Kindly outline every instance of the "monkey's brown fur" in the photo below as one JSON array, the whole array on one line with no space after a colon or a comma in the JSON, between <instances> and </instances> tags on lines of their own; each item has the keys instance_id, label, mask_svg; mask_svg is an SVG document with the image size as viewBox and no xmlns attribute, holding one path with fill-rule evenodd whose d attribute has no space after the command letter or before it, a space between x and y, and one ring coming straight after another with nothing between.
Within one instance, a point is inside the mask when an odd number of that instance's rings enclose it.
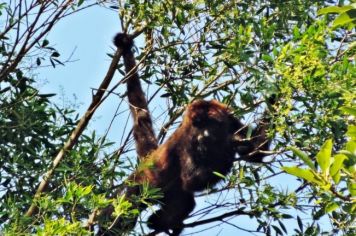
<instances>
[{"instance_id":1,"label":"monkey's brown fur","mask_svg":"<svg viewBox=\"0 0 356 236\"><path fill-rule=\"evenodd\" d=\"M165 232L171 235L179 235L183 229L183 221L195 207L194 193L216 184L221 178L213 172L217 172L225 176L229 172L235 159L236 151L242 159L249 158L253 161L261 161L265 155L257 150L258 148L267 150L269 145L266 135L267 122L261 122L252 134L257 138L253 140L244 140L248 130L239 120L234 117L229 109L223 104L214 100L210 101L198 100L187 106L182 123L167 141L158 147L153 131L151 118L148 109L146 99L141 87L133 54L131 50L133 42L129 35L118 33L114 39L114 44L122 50L126 72L128 76L127 85L128 98L134 121L134 135L138 155L141 157L141 165L145 168L140 168L129 177L130 182L135 182L134 186L127 186L125 194L129 200L132 195L140 194L140 185L147 183L152 187L161 189L163 197L160 201L161 208L148 219L148 226L156 232ZM111 230L122 229L125 219L118 219ZM147 206L141 205L136 207L142 210ZM104 231L104 235L110 235L110 231Z\"/></svg>"}]
</instances>

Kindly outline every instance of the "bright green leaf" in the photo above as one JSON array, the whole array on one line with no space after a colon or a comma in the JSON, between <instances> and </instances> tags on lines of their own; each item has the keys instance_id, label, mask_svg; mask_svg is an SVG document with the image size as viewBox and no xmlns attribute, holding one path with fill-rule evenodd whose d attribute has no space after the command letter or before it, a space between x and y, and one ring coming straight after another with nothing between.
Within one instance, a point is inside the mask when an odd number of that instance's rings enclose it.
<instances>
[{"instance_id":1,"label":"bright green leaf","mask_svg":"<svg viewBox=\"0 0 356 236\"><path fill-rule=\"evenodd\" d=\"M332 178L335 184L338 184L340 181L341 176L340 172L338 172L332 176Z\"/></svg>"},{"instance_id":2,"label":"bright green leaf","mask_svg":"<svg viewBox=\"0 0 356 236\"><path fill-rule=\"evenodd\" d=\"M356 139L356 126L354 125L350 125L348 128L347 133L346 133L348 137L350 137L352 139Z\"/></svg>"},{"instance_id":3,"label":"bright green leaf","mask_svg":"<svg viewBox=\"0 0 356 236\"><path fill-rule=\"evenodd\" d=\"M332 6L320 9L318 12L318 15L321 15L331 13L342 13L348 10L352 9L354 8L350 5L345 6L341 7L336 6Z\"/></svg>"},{"instance_id":4,"label":"bright green leaf","mask_svg":"<svg viewBox=\"0 0 356 236\"><path fill-rule=\"evenodd\" d=\"M356 182L350 181L348 184L348 188L350 192L351 196L354 196L352 197L356 196Z\"/></svg>"},{"instance_id":5,"label":"bright green leaf","mask_svg":"<svg viewBox=\"0 0 356 236\"><path fill-rule=\"evenodd\" d=\"M83 190L82 195L87 195L92 192L93 186L86 186L88 187L84 187Z\"/></svg>"},{"instance_id":6,"label":"bright green leaf","mask_svg":"<svg viewBox=\"0 0 356 236\"><path fill-rule=\"evenodd\" d=\"M218 172L215 172L214 170L213 174L223 179L227 178L225 176Z\"/></svg>"},{"instance_id":7,"label":"bright green leaf","mask_svg":"<svg viewBox=\"0 0 356 236\"><path fill-rule=\"evenodd\" d=\"M286 149L293 151L293 153L297 156L302 160L303 160L304 163L312 169L315 170L315 168L314 164L307 154L300 150L294 147L289 147Z\"/></svg>"},{"instance_id":8,"label":"bright green leaf","mask_svg":"<svg viewBox=\"0 0 356 236\"><path fill-rule=\"evenodd\" d=\"M341 169L343 162L347 157L345 156L347 155L342 154L338 154L334 156L334 161L331 166L330 169L330 175L333 176Z\"/></svg>"},{"instance_id":9,"label":"bright green leaf","mask_svg":"<svg viewBox=\"0 0 356 236\"><path fill-rule=\"evenodd\" d=\"M346 154L347 157L351 159L349 160L354 160L355 163L356 161L355 162L356 154L356 140L351 140L346 143L346 152L343 154Z\"/></svg>"},{"instance_id":10,"label":"bright green leaf","mask_svg":"<svg viewBox=\"0 0 356 236\"><path fill-rule=\"evenodd\" d=\"M356 108L350 107L342 107L339 109L346 113L351 115L356 116Z\"/></svg>"},{"instance_id":11,"label":"bright green leaf","mask_svg":"<svg viewBox=\"0 0 356 236\"><path fill-rule=\"evenodd\" d=\"M332 212L333 211L334 211L339 208L339 205L337 203L331 202L332 203L328 203L325 208L325 212L328 213Z\"/></svg>"},{"instance_id":12,"label":"bright green leaf","mask_svg":"<svg viewBox=\"0 0 356 236\"><path fill-rule=\"evenodd\" d=\"M330 139L324 143L316 157L318 163L324 175L327 176L329 173L330 162L331 158L332 146L332 140Z\"/></svg>"},{"instance_id":13,"label":"bright green leaf","mask_svg":"<svg viewBox=\"0 0 356 236\"><path fill-rule=\"evenodd\" d=\"M323 183L317 179L314 173L309 169L303 169L295 166L293 167L283 167L282 169L289 174L293 175L306 180L309 182L315 183L315 184L319 185L323 185Z\"/></svg>"},{"instance_id":14,"label":"bright green leaf","mask_svg":"<svg viewBox=\"0 0 356 236\"><path fill-rule=\"evenodd\" d=\"M239 166L239 178L242 179L243 179L245 175L244 174L244 168L241 166Z\"/></svg>"},{"instance_id":15,"label":"bright green leaf","mask_svg":"<svg viewBox=\"0 0 356 236\"><path fill-rule=\"evenodd\" d=\"M356 9L351 9L339 15L335 20L333 24L333 27L340 26L350 23L356 20Z\"/></svg>"}]
</instances>

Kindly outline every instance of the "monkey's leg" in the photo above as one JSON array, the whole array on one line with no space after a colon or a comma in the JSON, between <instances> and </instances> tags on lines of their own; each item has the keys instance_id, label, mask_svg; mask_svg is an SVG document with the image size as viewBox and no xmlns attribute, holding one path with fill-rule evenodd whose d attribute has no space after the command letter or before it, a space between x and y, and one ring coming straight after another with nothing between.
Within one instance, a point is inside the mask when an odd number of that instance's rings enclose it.
<instances>
[{"instance_id":1,"label":"monkey's leg","mask_svg":"<svg viewBox=\"0 0 356 236\"><path fill-rule=\"evenodd\" d=\"M188 217L190 213L195 207L195 202L193 193L182 191L172 191L168 193L165 193L165 197L162 201L162 205L160 210L159 210L149 217L148 222L148 227L155 230L156 233L161 232L165 232L170 235L178 235L182 232L183 228L183 223L184 219Z\"/></svg>"}]
</instances>

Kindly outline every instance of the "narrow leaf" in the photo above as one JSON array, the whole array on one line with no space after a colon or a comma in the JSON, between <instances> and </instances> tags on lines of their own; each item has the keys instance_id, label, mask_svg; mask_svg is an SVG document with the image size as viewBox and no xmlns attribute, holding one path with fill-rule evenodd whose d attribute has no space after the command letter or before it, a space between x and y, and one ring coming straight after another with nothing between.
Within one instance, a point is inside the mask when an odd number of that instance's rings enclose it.
<instances>
[{"instance_id":1,"label":"narrow leaf","mask_svg":"<svg viewBox=\"0 0 356 236\"><path fill-rule=\"evenodd\" d=\"M332 178L335 184L338 184L340 182L340 178L341 178L340 172L337 172L336 174L332 176Z\"/></svg>"},{"instance_id":2,"label":"narrow leaf","mask_svg":"<svg viewBox=\"0 0 356 236\"><path fill-rule=\"evenodd\" d=\"M225 176L218 172L215 172L214 170L213 174L223 179L227 178Z\"/></svg>"},{"instance_id":3,"label":"narrow leaf","mask_svg":"<svg viewBox=\"0 0 356 236\"><path fill-rule=\"evenodd\" d=\"M351 9L339 15L335 20L333 24L333 27L340 26L350 23L354 21L355 21L356 17L356 9Z\"/></svg>"},{"instance_id":4,"label":"narrow leaf","mask_svg":"<svg viewBox=\"0 0 356 236\"><path fill-rule=\"evenodd\" d=\"M293 175L306 180L309 182L315 183L315 184L319 185L323 185L321 181L319 181L316 177L315 179L315 174L309 169L303 169L295 166L293 167L283 167L282 169L289 174Z\"/></svg>"},{"instance_id":5,"label":"narrow leaf","mask_svg":"<svg viewBox=\"0 0 356 236\"><path fill-rule=\"evenodd\" d=\"M348 184L348 190L349 190L352 197L356 196L356 182L354 182L350 181Z\"/></svg>"},{"instance_id":6,"label":"narrow leaf","mask_svg":"<svg viewBox=\"0 0 356 236\"><path fill-rule=\"evenodd\" d=\"M356 126L354 125L350 125L348 128L347 133L346 133L348 137L350 137L352 139L356 139Z\"/></svg>"},{"instance_id":7,"label":"narrow leaf","mask_svg":"<svg viewBox=\"0 0 356 236\"><path fill-rule=\"evenodd\" d=\"M314 164L307 154L300 150L294 147L290 147L286 148L294 152L294 154L300 158L304 163L312 169L315 170L315 168Z\"/></svg>"},{"instance_id":8,"label":"narrow leaf","mask_svg":"<svg viewBox=\"0 0 356 236\"><path fill-rule=\"evenodd\" d=\"M356 141L354 136L354 140L351 140L346 143L346 155L352 163L356 164L355 163L356 161ZM354 167L355 166L356 166L355 164Z\"/></svg>"},{"instance_id":9,"label":"narrow leaf","mask_svg":"<svg viewBox=\"0 0 356 236\"><path fill-rule=\"evenodd\" d=\"M336 203L330 202L332 203L328 203L325 208L325 212L328 213L332 212L333 211L334 211L339 208L339 205Z\"/></svg>"},{"instance_id":10,"label":"narrow leaf","mask_svg":"<svg viewBox=\"0 0 356 236\"><path fill-rule=\"evenodd\" d=\"M350 107L342 107L339 109L343 111L343 112L351 115L356 116L356 108Z\"/></svg>"},{"instance_id":11,"label":"narrow leaf","mask_svg":"<svg viewBox=\"0 0 356 236\"><path fill-rule=\"evenodd\" d=\"M303 230L303 224L301 219L298 215L297 217L297 221L299 228L302 233Z\"/></svg>"},{"instance_id":12,"label":"narrow leaf","mask_svg":"<svg viewBox=\"0 0 356 236\"><path fill-rule=\"evenodd\" d=\"M342 154L338 154L334 156L334 161L331 166L330 169L330 175L333 176L338 172L339 172L340 168L342 167L343 161L347 158L346 155Z\"/></svg>"},{"instance_id":13,"label":"narrow leaf","mask_svg":"<svg viewBox=\"0 0 356 236\"><path fill-rule=\"evenodd\" d=\"M328 176L329 172L330 162L331 158L332 146L332 140L330 139L324 143L316 157L318 163L322 171L325 176Z\"/></svg>"},{"instance_id":14,"label":"narrow leaf","mask_svg":"<svg viewBox=\"0 0 356 236\"><path fill-rule=\"evenodd\" d=\"M277 226L273 225L272 224L272 228L276 231L276 235L283 235L283 233Z\"/></svg>"},{"instance_id":15,"label":"narrow leaf","mask_svg":"<svg viewBox=\"0 0 356 236\"><path fill-rule=\"evenodd\" d=\"M329 7L323 8L318 11L318 15L326 14L331 13L340 13L344 12L353 8L352 6L345 6L341 7L335 6L331 6Z\"/></svg>"}]
</instances>

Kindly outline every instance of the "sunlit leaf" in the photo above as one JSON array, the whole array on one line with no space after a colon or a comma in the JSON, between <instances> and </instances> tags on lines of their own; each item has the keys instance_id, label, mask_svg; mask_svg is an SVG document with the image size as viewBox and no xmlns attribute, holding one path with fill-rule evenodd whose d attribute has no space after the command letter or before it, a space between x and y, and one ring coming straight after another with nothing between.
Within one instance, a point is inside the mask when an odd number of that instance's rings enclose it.
<instances>
[{"instance_id":1,"label":"sunlit leaf","mask_svg":"<svg viewBox=\"0 0 356 236\"><path fill-rule=\"evenodd\" d=\"M352 9L354 8L350 5L341 7L336 6L332 6L320 9L318 12L318 15L321 15L331 13L341 13L351 9Z\"/></svg>"},{"instance_id":2,"label":"sunlit leaf","mask_svg":"<svg viewBox=\"0 0 356 236\"><path fill-rule=\"evenodd\" d=\"M340 26L353 22L356 20L356 9L352 9L340 14L335 20L333 24L333 27Z\"/></svg>"},{"instance_id":3,"label":"sunlit leaf","mask_svg":"<svg viewBox=\"0 0 356 236\"><path fill-rule=\"evenodd\" d=\"M346 113L351 115L356 116L356 108L350 107L342 107L339 109Z\"/></svg>"},{"instance_id":4,"label":"sunlit leaf","mask_svg":"<svg viewBox=\"0 0 356 236\"><path fill-rule=\"evenodd\" d=\"M324 175L327 176L329 173L330 162L331 158L332 146L332 140L330 139L324 143L316 157L316 159Z\"/></svg>"},{"instance_id":5,"label":"sunlit leaf","mask_svg":"<svg viewBox=\"0 0 356 236\"><path fill-rule=\"evenodd\" d=\"M348 137L350 137L352 139L356 139L356 126L354 125L350 125L348 128L347 133L346 133Z\"/></svg>"},{"instance_id":6,"label":"sunlit leaf","mask_svg":"<svg viewBox=\"0 0 356 236\"><path fill-rule=\"evenodd\" d=\"M348 184L348 186L347 186L349 191L350 191L351 196L354 196L352 197L356 196L356 182L352 181L351 180Z\"/></svg>"},{"instance_id":7,"label":"sunlit leaf","mask_svg":"<svg viewBox=\"0 0 356 236\"><path fill-rule=\"evenodd\" d=\"M351 140L347 142L346 145L346 150L350 152L350 154L356 156L356 142L355 140Z\"/></svg>"},{"instance_id":8,"label":"sunlit leaf","mask_svg":"<svg viewBox=\"0 0 356 236\"><path fill-rule=\"evenodd\" d=\"M223 179L225 179L225 176L218 172L215 172L214 170L213 174Z\"/></svg>"},{"instance_id":9,"label":"sunlit leaf","mask_svg":"<svg viewBox=\"0 0 356 236\"><path fill-rule=\"evenodd\" d=\"M303 169L295 166L293 167L283 167L282 169L289 174L293 175L300 178L307 180L309 182L314 183L318 185L323 185L321 181L318 180L313 172L309 169Z\"/></svg>"},{"instance_id":10,"label":"sunlit leaf","mask_svg":"<svg viewBox=\"0 0 356 236\"><path fill-rule=\"evenodd\" d=\"M327 204L325 208L325 212L327 213L331 213L330 212L334 211L339 208L339 205L337 203L331 202L332 203Z\"/></svg>"},{"instance_id":11,"label":"sunlit leaf","mask_svg":"<svg viewBox=\"0 0 356 236\"><path fill-rule=\"evenodd\" d=\"M338 154L334 156L334 160L330 168L330 174L332 177L338 173L342 166L343 162L347 157L343 154Z\"/></svg>"},{"instance_id":12,"label":"sunlit leaf","mask_svg":"<svg viewBox=\"0 0 356 236\"><path fill-rule=\"evenodd\" d=\"M314 164L307 154L300 150L294 147L290 147L286 148L294 152L294 154L300 158L306 165L312 169L316 169L315 168Z\"/></svg>"},{"instance_id":13,"label":"sunlit leaf","mask_svg":"<svg viewBox=\"0 0 356 236\"><path fill-rule=\"evenodd\" d=\"M340 179L340 175L339 170L341 169L342 165L342 164L347 157L343 154L336 154L334 158L334 162L332 164L330 168L330 174L336 184L339 183Z\"/></svg>"}]
</instances>

